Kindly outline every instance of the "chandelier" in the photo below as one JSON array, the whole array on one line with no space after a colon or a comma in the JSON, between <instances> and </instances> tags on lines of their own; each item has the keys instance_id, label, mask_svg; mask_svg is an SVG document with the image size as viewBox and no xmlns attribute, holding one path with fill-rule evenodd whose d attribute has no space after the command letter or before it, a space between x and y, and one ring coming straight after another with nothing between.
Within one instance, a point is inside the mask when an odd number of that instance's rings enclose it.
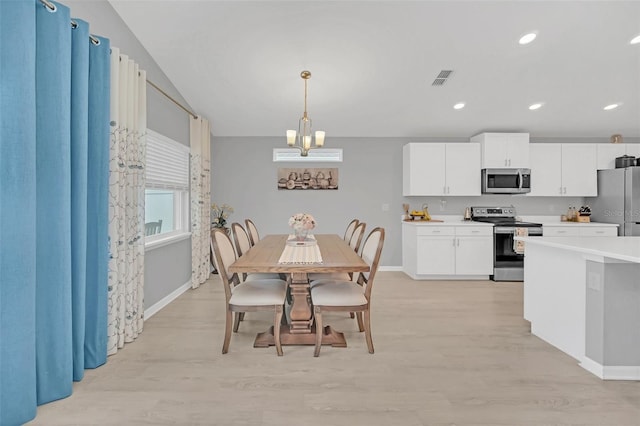
<instances>
[{"instance_id":1,"label":"chandelier","mask_svg":"<svg viewBox=\"0 0 640 426\"><path fill-rule=\"evenodd\" d=\"M301 72L300 76L304 81L305 86L304 93L304 111L303 115L299 120L298 131L294 130L286 130L287 141L288 147L296 148L301 151L301 156L306 157L310 149L320 148L324 146L325 131L315 131L315 137L312 136L312 120L308 117L307 108L307 82L311 75L310 71L305 70ZM312 146L312 142L314 142L314 146Z\"/></svg>"}]
</instances>

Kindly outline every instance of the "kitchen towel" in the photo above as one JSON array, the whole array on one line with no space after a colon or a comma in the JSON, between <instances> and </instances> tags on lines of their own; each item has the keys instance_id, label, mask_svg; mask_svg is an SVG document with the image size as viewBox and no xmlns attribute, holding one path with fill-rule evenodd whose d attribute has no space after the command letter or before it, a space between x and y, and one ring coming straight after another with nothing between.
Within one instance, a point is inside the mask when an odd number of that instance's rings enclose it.
<instances>
[{"instance_id":1,"label":"kitchen towel","mask_svg":"<svg viewBox=\"0 0 640 426\"><path fill-rule=\"evenodd\" d=\"M278 261L279 264L320 264L323 262L321 253L318 244L313 245L295 246L285 245L284 249Z\"/></svg>"},{"instance_id":2,"label":"kitchen towel","mask_svg":"<svg viewBox=\"0 0 640 426\"><path fill-rule=\"evenodd\" d=\"M524 254L524 249L525 244L524 241L518 241L514 240L513 249L515 253L520 254ZM524 237L528 236L528 228L515 228L514 236L520 236Z\"/></svg>"}]
</instances>

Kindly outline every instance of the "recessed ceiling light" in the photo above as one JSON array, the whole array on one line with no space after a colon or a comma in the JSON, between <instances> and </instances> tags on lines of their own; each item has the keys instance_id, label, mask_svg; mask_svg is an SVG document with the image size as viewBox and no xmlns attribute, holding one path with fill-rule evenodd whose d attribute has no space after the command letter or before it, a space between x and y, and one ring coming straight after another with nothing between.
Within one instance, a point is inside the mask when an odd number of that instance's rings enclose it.
<instances>
[{"instance_id":1,"label":"recessed ceiling light","mask_svg":"<svg viewBox=\"0 0 640 426\"><path fill-rule=\"evenodd\" d=\"M520 38L519 40L519 44L524 45L532 42L537 36L537 34L535 33L528 33Z\"/></svg>"},{"instance_id":2,"label":"recessed ceiling light","mask_svg":"<svg viewBox=\"0 0 640 426\"><path fill-rule=\"evenodd\" d=\"M459 110L464 108L465 107L465 103L464 102L460 102L456 104L453 107L454 109Z\"/></svg>"},{"instance_id":3,"label":"recessed ceiling light","mask_svg":"<svg viewBox=\"0 0 640 426\"><path fill-rule=\"evenodd\" d=\"M630 41L630 44L640 44L640 35L639 35L635 37Z\"/></svg>"},{"instance_id":4,"label":"recessed ceiling light","mask_svg":"<svg viewBox=\"0 0 640 426\"><path fill-rule=\"evenodd\" d=\"M616 103L608 105L603 108L605 110L612 110L618 107L620 105Z\"/></svg>"},{"instance_id":5,"label":"recessed ceiling light","mask_svg":"<svg viewBox=\"0 0 640 426\"><path fill-rule=\"evenodd\" d=\"M543 103L534 103L528 107L530 111L531 110L536 110L542 107L543 105Z\"/></svg>"}]
</instances>

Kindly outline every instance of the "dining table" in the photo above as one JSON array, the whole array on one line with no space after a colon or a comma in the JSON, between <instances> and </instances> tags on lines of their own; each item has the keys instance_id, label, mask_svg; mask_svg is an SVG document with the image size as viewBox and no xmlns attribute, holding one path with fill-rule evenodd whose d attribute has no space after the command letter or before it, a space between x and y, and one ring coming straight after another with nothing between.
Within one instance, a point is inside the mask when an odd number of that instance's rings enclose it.
<instances>
[{"instance_id":1,"label":"dining table","mask_svg":"<svg viewBox=\"0 0 640 426\"><path fill-rule=\"evenodd\" d=\"M309 273L338 273L351 272L356 273L369 271L369 266L349 245L341 236L333 234L318 234L311 236L312 241L298 242L298 247L290 234L266 235L243 255L230 265L229 270L235 273L279 273L287 275L291 299L290 314L286 324L282 324L280 335L282 345L315 345L315 330L309 279ZM305 250L316 244L322 259L287 261L283 260L285 247L288 253ZM346 347L346 340L344 334L327 325L323 331L322 344L337 347ZM267 347L275 344L272 325L267 331L258 334L254 342L254 347Z\"/></svg>"}]
</instances>

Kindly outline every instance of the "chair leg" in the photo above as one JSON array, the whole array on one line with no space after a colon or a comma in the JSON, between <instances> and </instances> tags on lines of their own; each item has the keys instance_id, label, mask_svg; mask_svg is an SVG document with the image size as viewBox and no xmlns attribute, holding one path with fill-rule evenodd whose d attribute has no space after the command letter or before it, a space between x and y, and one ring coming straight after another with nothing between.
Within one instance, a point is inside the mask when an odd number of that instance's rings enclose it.
<instances>
[{"instance_id":1,"label":"chair leg","mask_svg":"<svg viewBox=\"0 0 640 426\"><path fill-rule=\"evenodd\" d=\"M358 324L358 328L360 332L366 331L363 323L363 314L360 310L360 312L356 312L356 316Z\"/></svg>"},{"instance_id":2,"label":"chair leg","mask_svg":"<svg viewBox=\"0 0 640 426\"><path fill-rule=\"evenodd\" d=\"M371 332L370 313L369 309L367 309L364 313L365 335L368 348L370 354L374 354L374 348L372 340Z\"/></svg>"},{"instance_id":3,"label":"chair leg","mask_svg":"<svg viewBox=\"0 0 640 426\"><path fill-rule=\"evenodd\" d=\"M241 317L242 313L240 312L235 312L234 315L234 319L233 332L236 333L237 333L239 326L240 320L241 322Z\"/></svg>"},{"instance_id":4,"label":"chair leg","mask_svg":"<svg viewBox=\"0 0 640 426\"><path fill-rule=\"evenodd\" d=\"M275 308L274 331L274 338L277 354L278 356L282 356L283 354L281 343L280 334L280 327L283 314L283 306L278 304Z\"/></svg>"},{"instance_id":5,"label":"chair leg","mask_svg":"<svg viewBox=\"0 0 640 426\"><path fill-rule=\"evenodd\" d=\"M246 312L241 312L240 315L240 321L244 321L245 313Z\"/></svg>"},{"instance_id":6,"label":"chair leg","mask_svg":"<svg viewBox=\"0 0 640 426\"><path fill-rule=\"evenodd\" d=\"M231 310L227 307L226 315L225 332L224 340L223 344L222 353L225 354L228 352L229 345L231 336L232 322L232 314Z\"/></svg>"},{"instance_id":7,"label":"chair leg","mask_svg":"<svg viewBox=\"0 0 640 426\"><path fill-rule=\"evenodd\" d=\"M355 318L355 314L354 312L350 312L350 318L353 319Z\"/></svg>"},{"instance_id":8,"label":"chair leg","mask_svg":"<svg viewBox=\"0 0 640 426\"><path fill-rule=\"evenodd\" d=\"M315 344L314 357L318 357L320 352L322 342L323 330L322 319L322 315L320 307L316 306L315 308L316 338Z\"/></svg>"}]
</instances>

